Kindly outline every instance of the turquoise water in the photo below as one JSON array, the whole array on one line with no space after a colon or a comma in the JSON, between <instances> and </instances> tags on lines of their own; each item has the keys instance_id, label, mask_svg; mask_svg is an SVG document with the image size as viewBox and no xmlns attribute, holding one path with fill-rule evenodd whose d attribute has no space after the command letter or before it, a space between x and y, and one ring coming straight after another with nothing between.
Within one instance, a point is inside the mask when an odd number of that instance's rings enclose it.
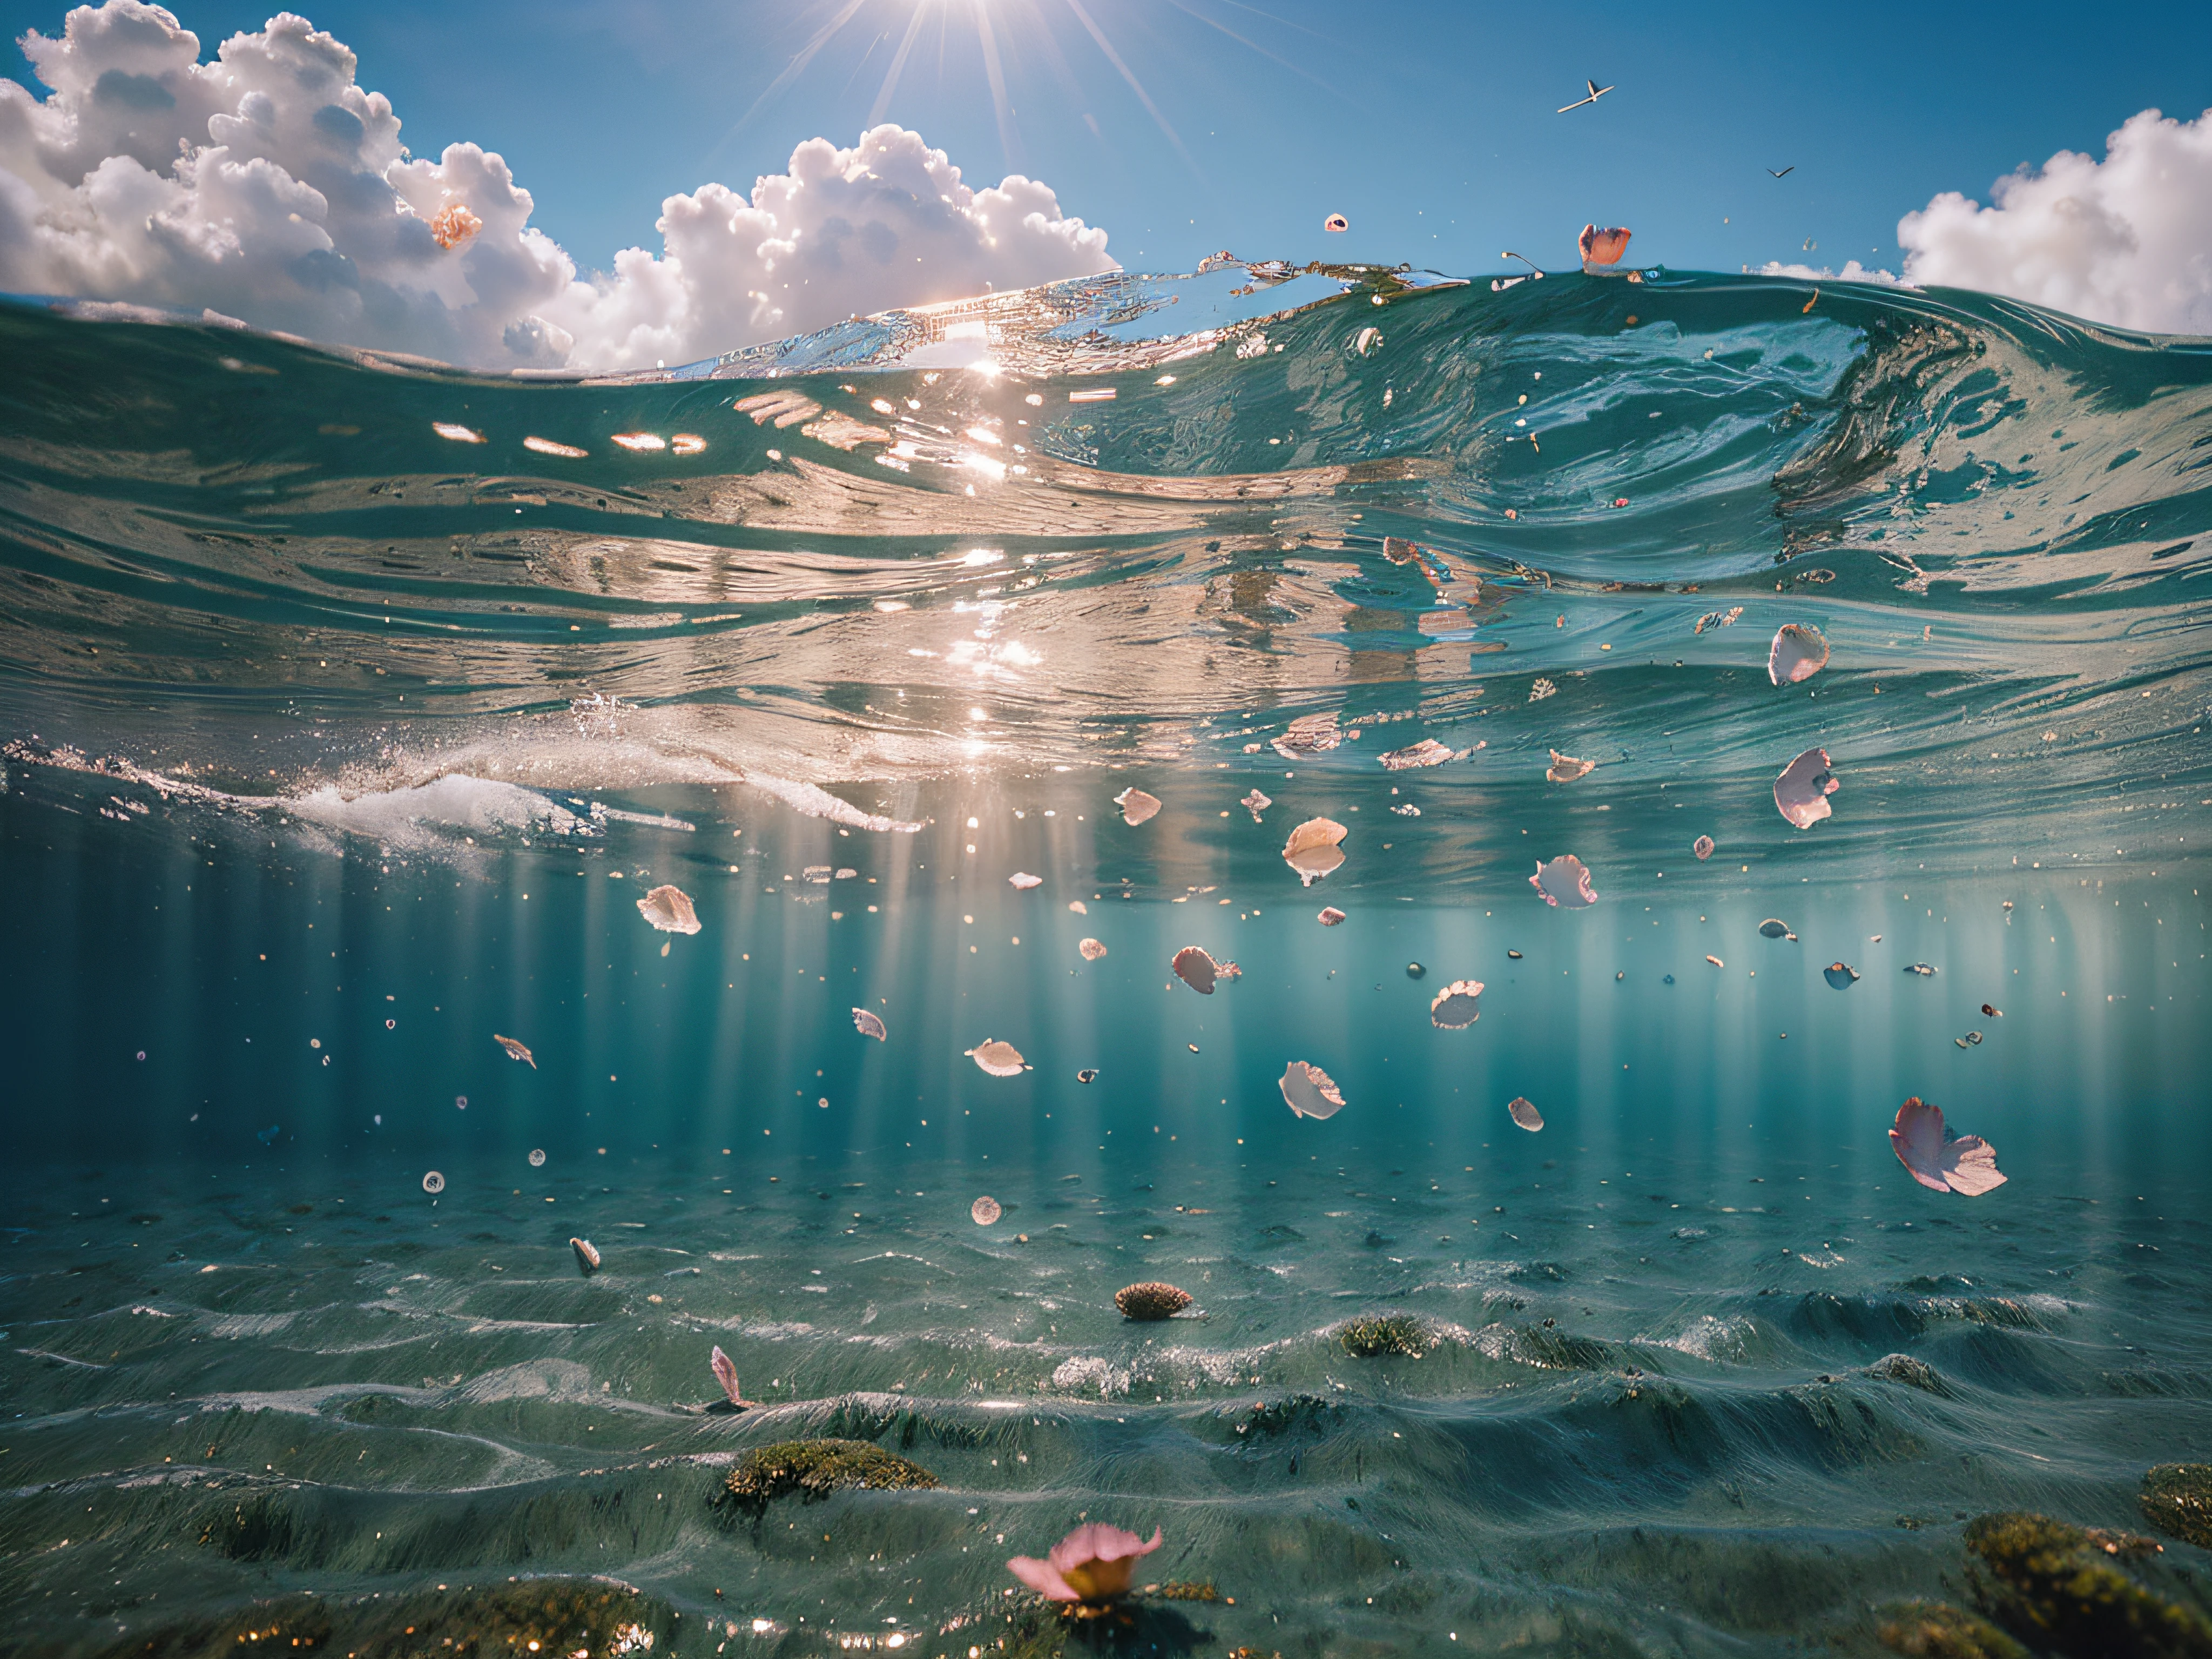
<instances>
[{"instance_id":1,"label":"turquoise water","mask_svg":"<svg viewBox=\"0 0 2212 1659\"><path fill-rule=\"evenodd\" d=\"M466 1618L434 1597L600 1577L629 1587L663 1653L965 1652L1007 1630L1010 1554L1040 1554L1082 1518L1164 1532L1145 1577L1213 1584L1216 1600L1148 1603L1131 1650L1304 1654L1874 1652L1879 1607L1906 1595L1969 1600L1961 1523L2002 1508L2136 1529L2143 1469L2212 1455L2206 931L2206 353L1973 299L1678 275L1413 290L1384 274L1236 268L1003 300L976 337L909 316L621 386L492 381L202 327L7 309L0 459L9 602L0 643L7 1269L0 1283L0 1584L24 1651L236 1651L241 1620L400 1652L379 1607L434 1632ZM872 1440L930 1468L937 1489L781 1501L748 1522L709 1500L746 1448L829 1434ZM1973 1199L1915 1185L1885 1133L1908 1095L1993 1144L2006 1184ZM1809 829L1776 811L1775 778L1817 745L1841 785ZM1771 684L1768 643L1784 623L1820 629L1832 654L1803 684ZM1282 849L1310 818L1344 825L1342 865L1306 886ZM1277 1083L1292 1060L1327 1071L1344 1109L1294 1117ZM1113 1292L1158 1279L1194 1298L1167 1324L1124 1322ZM1597 902L1547 907L1528 877L1571 852ZM636 901L671 883L696 904L696 934L649 927ZM1243 971L1200 997L1169 968L1193 944ZM1345 1328L1380 1315L1412 1352L1359 1355ZM1438 1030L1431 1001L1480 980L1480 1019ZM720 1345L756 1408L709 1413ZM989 1077L965 1053L994 1038L1032 1069ZM1442 764L1377 765L1428 738Z\"/></svg>"}]
</instances>

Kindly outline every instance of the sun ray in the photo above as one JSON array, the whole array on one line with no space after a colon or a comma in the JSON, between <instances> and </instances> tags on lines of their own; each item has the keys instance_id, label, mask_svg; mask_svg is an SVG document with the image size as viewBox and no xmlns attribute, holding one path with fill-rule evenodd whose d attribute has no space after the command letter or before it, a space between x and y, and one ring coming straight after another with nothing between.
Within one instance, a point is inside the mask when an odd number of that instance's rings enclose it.
<instances>
[{"instance_id":1,"label":"sun ray","mask_svg":"<svg viewBox=\"0 0 2212 1659\"><path fill-rule=\"evenodd\" d=\"M833 16L805 44L786 67L707 153L705 161L709 161L766 106L800 76L825 45L852 19L867 0L846 0Z\"/></svg>"},{"instance_id":2,"label":"sun ray","mask_svg":"<svg viewBox=\"0 0 2212 1659\"><path fill-rule=\"evenodd\" d=\"M1252 52L1308 80L1339 98L1345 96L1341 90L1327 79L1291 62L1200 10L1186 0L1168 0L1169 3L1194 19L1215 29ZM1270 15L1252 7L1244 7L1262 17Z\"/></svg>"},{"instance_id":3,"label":"sun ray","mask_svg":"<svg viewBox=\"0 0 2212 1659\"><path fill-rule=\"evenodd\" d=\"M879 125L885 119L901 75L921 30L926 13L924 8L917 5L912 12L907 30L894 56L868 118L870 128Z\"/></svg>"},{"instance_id":4,"label":"sun ray","mask_svg":"<svg viewBox=\"0 0 2212 1659\"><path fill-rule=\"evenodd\" d=\"M1066 0L1066 4L1168 138L1194 175L1203 176L1180 137L1131 70L1126 64L1079 0Z\"/></svg>"},{"instance_id":5,"label":"sun ray","mask_svg":"<svg viewBox=\"0 0 2212 1659\"><path fill-rule=\"evenodd\" d=\"M1005 163L1011 171L1020 166L1020 149L995 37L989 21L988 3L978 3L974 9L988 84L991 91Z\"/></svg>"}]
</instances>

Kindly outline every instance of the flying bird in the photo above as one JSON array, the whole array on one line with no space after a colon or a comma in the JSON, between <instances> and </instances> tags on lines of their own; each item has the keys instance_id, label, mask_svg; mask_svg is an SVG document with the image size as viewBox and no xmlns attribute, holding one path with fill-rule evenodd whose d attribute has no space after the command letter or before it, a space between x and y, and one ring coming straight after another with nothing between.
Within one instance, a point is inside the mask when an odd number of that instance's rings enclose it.
<instances>
[{"instance_id":1,"label":"flying bird","mask_svg":"<svg viewBox=\"0 0 2212 1659\"><path fill-rule=\"evenodd\" d=\"M1615 89L1613 86L1601 88L1592 80L1586 80L1588 95L1583 99L1560 108L1557 112L1563 113L1588 104L1593 104L1605 94Z\"/></svg>"},{"instance_id":2,"label":"flying bird","mask_svg":"<svg viewBox=\"0 0 2212 1659\"><path fill-rule=\"evenodd\" d=\"M1771 176L1779 179L1794 171L1794 163L1790 166L1778 171L1768 169Z\"/></svg>"}]
</instances>

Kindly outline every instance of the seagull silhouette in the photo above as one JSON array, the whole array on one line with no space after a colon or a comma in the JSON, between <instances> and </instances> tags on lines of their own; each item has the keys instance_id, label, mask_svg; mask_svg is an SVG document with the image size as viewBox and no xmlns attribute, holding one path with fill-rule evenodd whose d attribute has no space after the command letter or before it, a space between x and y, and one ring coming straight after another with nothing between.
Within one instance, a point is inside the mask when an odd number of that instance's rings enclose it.
<instances>
[{"instance_id":1,"label":"seagull silhouette","mask_svg":"<svg viewBox=\"0 0 2212 1659\"><path fill-rule=\"evenodd\" d=\"M1557 112L1563 113L1588 104L1593 104L1605 94L1615 89L1613 86L1601 88L1592 80L1586 80L1588 95L1584 99L1560 108Z\"/></svg>"},{"instance_id":2,"label":"seagull silhouette","mask_svg":"<svg viewBox=\"0 0 2212 1659\"><path fill-rule=\"evenodd\" d=\"M1778 172L1772 169L1767 169L1773 177L1778 179L1794 171L1794 163L1792 165Z\"/></svg>"}]
</instances>

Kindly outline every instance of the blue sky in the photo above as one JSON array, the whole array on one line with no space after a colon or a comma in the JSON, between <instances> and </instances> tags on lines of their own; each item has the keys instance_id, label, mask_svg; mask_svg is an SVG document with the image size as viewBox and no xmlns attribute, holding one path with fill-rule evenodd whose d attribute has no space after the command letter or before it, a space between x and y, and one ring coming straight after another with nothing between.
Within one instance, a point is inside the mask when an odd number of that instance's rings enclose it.
<instances>
[{"instance_id":1,"label":"blue sky","mask_svg":"<svg viewBox=\"0 0 2212 1659\"><path fill-rule=\"evenodd\" d=\"M1122 264L1180 270L1220 246L1250 256L1403 258L1455 272L1495 269L1502 247L1564 264L1586 219L1632 225L1636 258L1724 270L1773 258L1897 264L1896 220L1944 189L1984 198L1993 177L2066 147L2101 155L2106 133L2147 106L2187 118L2212 106L2212 6L1875 5L1856 10L1772 5L1316 4L1305 0L629 0L629 3L309 0L301 9L361 53L361 83L391 96L417 155L467 138L504 154L537 201L537 222L588 267L634 243L658 248L653 225L662 197L715 179L743 189L817 133L849 144L878 101L890 58L919 8L923 25L884 114L945 149L977 185L1018 168L1053 185L1064 210L1107 228ZM189 0L173 8L210 53L233 30L260 27L269 4ZM59 32L63 8L0 0L8 33ZM1181 142L1180 151L1083 25L1091 18ZM988 21L1006 92L1003 119L991 88L977 14ZM762 101L810 40L849 9L802 72ZM1589 75L1619 88L1595 106L1557 115ZM1351 216L1349 236L1325 237L1320 222L1332 210Z\"/></svg>"}]
</instances>

